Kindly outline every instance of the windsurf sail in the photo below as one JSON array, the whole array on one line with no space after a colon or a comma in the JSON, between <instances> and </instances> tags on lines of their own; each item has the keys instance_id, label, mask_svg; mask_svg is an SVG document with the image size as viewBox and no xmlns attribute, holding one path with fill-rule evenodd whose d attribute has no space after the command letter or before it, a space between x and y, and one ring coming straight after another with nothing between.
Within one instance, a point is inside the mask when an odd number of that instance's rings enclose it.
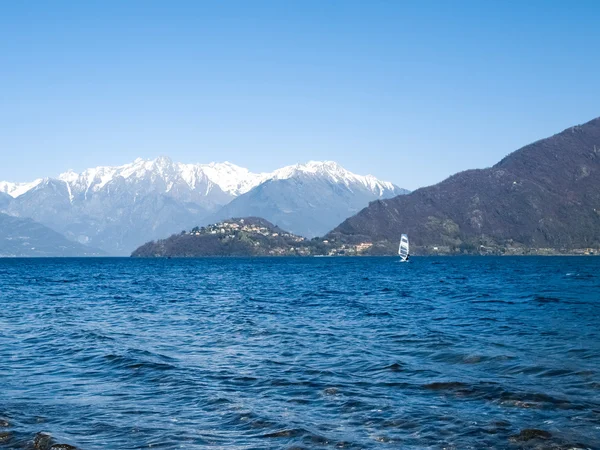
<instances>
[{"instance_id":1,"label":"windsurf sail","mask_svg":"<svg viewBox=\"0 0 600 450\"><path fill-rule=\"evenodd\" d=\"M408 237L406 234L402 234L401 237L399 248L398 252L402 261L406 261L408 259L409 255L409 242Z\"/></svg>"}]
</instances>

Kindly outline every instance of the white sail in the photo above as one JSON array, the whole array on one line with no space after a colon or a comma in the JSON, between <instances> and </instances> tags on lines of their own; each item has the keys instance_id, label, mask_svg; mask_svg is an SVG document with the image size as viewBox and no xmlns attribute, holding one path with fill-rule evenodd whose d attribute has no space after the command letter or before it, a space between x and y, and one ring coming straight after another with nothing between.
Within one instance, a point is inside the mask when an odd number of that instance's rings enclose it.
<instances>
[{"instance_id":1,"label":"white sail","mask_svg":"<svg viewBox=\"0 0 600 450\"><path fill-rule=\"evenodd\" d=\"M408 259L409 255L409 242L408 237L406 234L402 234L401 237L398 254L400 255L402 261L406 261Z\"/></svg>"}]
</instances>

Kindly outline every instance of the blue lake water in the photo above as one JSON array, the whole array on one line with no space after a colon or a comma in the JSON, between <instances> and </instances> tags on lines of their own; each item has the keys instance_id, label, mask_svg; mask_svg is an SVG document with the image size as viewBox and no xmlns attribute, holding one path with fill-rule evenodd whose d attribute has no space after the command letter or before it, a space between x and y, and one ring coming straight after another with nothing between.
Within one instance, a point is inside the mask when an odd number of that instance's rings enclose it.
<instances>
[{"instance_id":1,"label":"blue lake water","mask_svg":"<svg viewBox=\"0 0 600 450\"><path fill-rule=\"evenodd\" d=\"M57 441L85 449L155 449L386 448L600 448L600 258L554 257L415 258L404 265L391 258L314 258L149 260L117 259L0 259L0 449L29 448L36 433L47 432Z\"/></svg>"}]
</instances>

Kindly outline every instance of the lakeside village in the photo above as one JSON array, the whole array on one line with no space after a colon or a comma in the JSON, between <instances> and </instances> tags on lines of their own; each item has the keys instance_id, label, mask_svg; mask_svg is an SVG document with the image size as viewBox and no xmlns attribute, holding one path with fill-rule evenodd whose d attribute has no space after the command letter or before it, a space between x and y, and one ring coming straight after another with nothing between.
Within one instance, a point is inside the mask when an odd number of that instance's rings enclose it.
<instances>
[{"instance_id":1,"label":"lakeside village","mask_svg":"<svg viewBox=\"0 0 600 450\"><path fill-rule=\"evenodd\" d=\"M180 233L191 237L216 240L225 248L240 248L239 244L249 251L248 255L281 256L356 256L378 254L372 242L343 243L318 237L310 239L287 232L262 219L256 218L232 219L202 227L195 227L190 231ZM490 245L465 245L454 248L447 246L429 246L421 248L421 253L427 255L458 255L463 254L519 256L524 255L548 256L553 255L600 255L600 249L589 248L581 249L573 249L529 248L517 245L512 246L510 242L506 246Z\"/></svg>"},{"instance_id":2,"label":"lakeside village","mask_svg":"<svg viewBox=\"0 0 600 450\"><path fill-rule=\"evenodd\" d=\"M238 240L250 241L254 247L264 246L265 253L274 256L347 256L364 254L374 245L368 241L356 244L343 244L339 245L326 239L318 238L309 239L282 230L277 227L253 220L243 219L232 219L227 221L209 225L205 227L195 227L189 232L183 233L193 236L208 236L215 235L223 242Z\"/></svg>"}]
</instances>

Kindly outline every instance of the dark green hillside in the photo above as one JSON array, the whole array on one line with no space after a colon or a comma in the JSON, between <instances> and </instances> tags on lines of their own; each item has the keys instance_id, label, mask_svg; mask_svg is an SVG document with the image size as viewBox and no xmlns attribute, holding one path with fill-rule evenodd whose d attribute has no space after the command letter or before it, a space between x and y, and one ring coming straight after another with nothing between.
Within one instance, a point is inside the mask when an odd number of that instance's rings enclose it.
<instances>
[{"instance_id":1,"label":"dark green hillside","mask_svg":"<svg viewBox=\"0 0 600 450\"><path fill-rule=\"evenodd\" d=\"M188 232L184 231L167 239L146 243L133 252L132 257L192 257L215 256L325 256L358 255L369 253L372 249L370 243L347 244L339 243L320 238L307 239L285 231L263 219L254 217L232 219L201 228L197 227Z\"/></svg>"},{"instance_id":2,"label":"dark green hillside","mask_svg":"<svg viewBox=\"0 0 600 450\"><path fill-rule=\"evenodd\" d=\"M317 241L311 241L284 231L263 219L250 217L241 219L233 219L200 228L196 227L191 231L172 236L167 239L146 243L133 252L132 257L187 257L210 256L309 256L318 252L323 253L327 250L324 245Z\"/></svg>"},{"instance_id":3,"label":"dark green hillside","mask_svg":"<svg viewBox=\"0 0 600 450\"><path fill-rule=\"evenodd\" d=\"M345 242L370 241L384 245L389 253L395 252L400 233L408 233L416 251L421 253L450 252L494 252L501 253L554 252L580 252L600 248L600 118L579 126L570 128L557 135L534 143L514 152L491 168L461 172L438 184L417 190L410 194L373 202L359 213L346 220L325 237Z\"/></svg>"}]
</instances>

